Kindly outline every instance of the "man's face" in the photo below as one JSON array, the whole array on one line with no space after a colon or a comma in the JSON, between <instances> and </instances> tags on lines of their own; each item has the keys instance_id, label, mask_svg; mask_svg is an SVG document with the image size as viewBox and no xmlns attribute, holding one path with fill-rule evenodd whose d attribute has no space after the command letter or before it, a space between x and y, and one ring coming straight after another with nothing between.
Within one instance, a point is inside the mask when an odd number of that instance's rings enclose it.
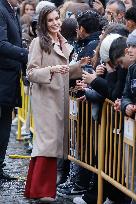
<instances>
[{"instance_id":1,"label":"man's face","mask_svg":"<svg viewBox=\"0 0 136 204\"><path fill-rule=\"evenodd\" d=\"M126 18L126 26L129 31L130 32L132 32L135 28L136 30L136 23L134 21L130 20L127 20Z\"/></svg>"},{"instance_id":2,"label":"man's face","mask_svg":"<svg viewBox=\"0 0 136 204\"><path fill-rule=\"evenodd\" d=\"M112 18L116 19L117 17L117 4L115 3L111 4L107 4L105 11L105 15L108 21L112 21Z\"/></svg>"},{"instance_id":3,"label":"man's face","mask_svg":"<svg viewBox=\"0 0 136 204\"><path fill-rule=\"evenodd\" d=\"M18 0L8 0L9 3L14 7L16 7L18 3Z\"/></svg>"},{"instance_id":4,"label":"man's face","mask_svg":"<svg viewBox=\"0 0 136 204\"><path fill-rule=\"evenodd\" d=\"M134 63L136 60L136 45L129 45L128 48L128 53L130 58Z\"/></svg>"}]
</instances>

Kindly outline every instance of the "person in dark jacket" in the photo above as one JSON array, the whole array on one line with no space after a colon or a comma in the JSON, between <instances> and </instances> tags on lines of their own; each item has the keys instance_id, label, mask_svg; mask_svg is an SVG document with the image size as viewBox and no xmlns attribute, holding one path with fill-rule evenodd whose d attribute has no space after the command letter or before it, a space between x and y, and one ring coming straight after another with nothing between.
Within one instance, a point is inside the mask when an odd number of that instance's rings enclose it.
<instances>
[{"instance_id":1,"label":"person in dark jacket","mask_svg":"<svg viewBox=\"0 0 136 204\"><path fill-rule=\"evenodd\" d=\"M127 43L128 47L128 51L130 58L133 62L129 67L124 91L121 104L122 106L122 110L126 115L135 119L136 109L136 29L128 36ZM131 168L132 164L132 151L129 151L130 158L129 161L129 165ZM129 173L129 177L130 177L129 181L130 181L132 180L132 170L130 167ZM136 192L136 176L134 176L134 192ZM132 200L131 204L136 204L136 201ZM136 168L134 168L134 175L136 175ZM129 187L130 185L130 183L132 182L129 182Z\"/></svg>"},{"instance_id":2,"label":"person in dark jacket","mask_svg":"<svg viewBox=\"0 0 136 204\"><path fill-rule=\"evenodd\" d=\"M127 77L124 91L122 101L122 109L125 114L130 117L134 117L136 112L136 30L134 30L129 36L127 40L128 50L130 58L130 59L134 61L134 62L129 68Z\"/></svg>"},{"instance_id":3,"label":"person in dark jacket","mask_svg":"<svg viewBox=\"0 0 136 204\"><path fill-rule=\"evenodd\" d=\"M78 26L77 33L77 42L74 47L75 49L71 63L73 63L77 61L79 61L86 57L93 57L94 51L98 44L99 40L99 36L101 32L100 29L100 23L99 19L100 17L98 13L94 11L88 10L87 11L81 12L77 17ZM73 166L75 167L71 167L70 174L70 182L68 182L68 180L63 184L58 185L57 192L58 195L63 196L82 194L87 191L88 187L89 189L89 184L90 178L92 175L92 173L90 177L90 171L76 165ZM90 64L89 67L85 66L83 66L84 69L88 68L89 70L93 69L93 68ZM70 85L73 86L75 85L75 79L74 81L70 80Z\"/></svg>"},{"instance_id":4,"label":"person in dark jacket","mask_svg":"<svg viewBox=\"0 0 136 204\"><path fill-rule=\"evenodd\" d=\"M21 107L20 81L21 69L26 66L27 61L28 51L24 48L22 48L21 31L18 15L16 9L18 1L16 0L0 0L0 179L12 180L12 178L8 175L3 172L3 167L5 166L4 161L7 147L10 135L11 126L12 118L12 111L14 107ZM24 68L22 72L25 72Z\"/></svg>"}]
</instances>

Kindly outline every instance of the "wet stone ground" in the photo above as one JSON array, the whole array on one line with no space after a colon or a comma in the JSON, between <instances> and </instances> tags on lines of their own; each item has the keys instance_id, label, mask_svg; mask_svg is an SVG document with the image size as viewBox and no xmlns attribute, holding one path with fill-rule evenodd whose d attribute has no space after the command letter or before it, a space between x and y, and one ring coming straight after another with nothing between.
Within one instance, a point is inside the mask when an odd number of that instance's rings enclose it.
<instances>
[{"instance_id":1,"label":"wet stone ground","mask_svg":"<svg viewBox=\"0 0 136 204\"><path fill-rule=\"evenodd\" d=\"M18 177L18 180L10 182L4 182L4 183L0 181L0 204L37 204L42 203L38 201L25 199L23 196L24 187L25 183L25 180L27 173L29 161L29 159L12 159L7 156L10 154L14 154L25 155L29 155L27 154L26 154L23 142L16 141L16 136L15 134L17 127L13 126L11 131L11 135L9 144L5 161L6 165L5 170L8 174L15 176L13 177ZM56 202L56 204L72 204L72 198L67 199L59 198L58 198Z\"/></svg>"}]
</instances>

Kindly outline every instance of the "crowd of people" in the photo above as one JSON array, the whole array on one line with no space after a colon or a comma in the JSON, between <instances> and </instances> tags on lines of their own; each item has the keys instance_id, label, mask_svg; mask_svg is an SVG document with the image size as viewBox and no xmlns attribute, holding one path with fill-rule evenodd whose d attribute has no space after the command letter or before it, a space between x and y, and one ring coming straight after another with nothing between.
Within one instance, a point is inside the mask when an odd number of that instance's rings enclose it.
<instances>
[{"instance_id":1,"label":"crowd of people","mask_svg":"<svg viewBox=\"0 0 136 204\"><path fill-rule=\"evenodd\" d=\"M5 179L9 181L15 178L6 174L3 170L5 165L4 161L10 135L13 109L21 106L20 76L22 78L26 93L30 95L26 124L22 127L22 132L31 144L30 150L32 156L29 167L24 196L30 199L40 199L41 202L54 202L57 195L65 197L74 195L73 203L78 204L96 204L98 191L98 179L96 175L85 169L67 160L68 152L69 89L75 88L76 92L75 96L80 100L87 100L92 103L93 113L93 120L99 121L103 101L107 98L114 102L114 107L115 111L122 111L124 115L135 119L136 107L136 34L136 0L73 0L52 0L48 1L30 0L0 0L0 91L0 179ZM104 204L114 204L123 203L124 195L118 190L109 184L104 183ZM35 127L35 136L32 141L32 134L30 130L30 113L32 107ZM128 199L128 204L135 204L136 201Z\"/></svg>"}]
</instances>

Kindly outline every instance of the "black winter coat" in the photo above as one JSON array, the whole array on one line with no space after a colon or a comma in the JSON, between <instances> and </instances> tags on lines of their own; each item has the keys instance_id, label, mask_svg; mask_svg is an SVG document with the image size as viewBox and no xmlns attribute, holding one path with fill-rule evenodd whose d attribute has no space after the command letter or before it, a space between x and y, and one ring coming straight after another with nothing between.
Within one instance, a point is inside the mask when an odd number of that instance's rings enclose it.
<instances>
[{"instance_id":1,"label":"black winter coat","mask_svg":"<svg viewBox=\"0 0 136 204\"><path fill-rule=\"evenodd\" d=\"M105 79L98 77L91 83L91 87L104 97L109 99L113 101L114 101L118 98L121 98L122 96L125 84L126 77L127 73L127 70L124 69L119 66L116 69L116 71L109 73L107 73Z\"/></svg>"},{"instance_id":2,"label":"black winter coat","mask_svg":"<svg viewBox=\"0 0 136 204\"><path fill-rule=\"evenodd\" d=\"M84 39L82 39L78 41L76 46L75 48L75 52L77 52L78 56L77 61L81 59L83 57L89 57L87 56L93 57L94 53L94 51L96 48L99 42L99 35L102 33L99 31L97 32L95 32L91 34L91 35Z\"/></svg>"},{"instance_id":3,"label":"black winter coat","mask_svg":"<svg viewBox=\"0 0 136 204\"><path fill-rule=\"evenodd\" d=\"M21 28L18 16L10 5L7 1L8 0L0 0L0 105L4 105L13 107L17 106L21 106L20 82L20 76L22 67L26 66L28 54L28 52L26 49L22 48L22 43Z\"/></svg>"},{"instance_id":4,"label":"black winter coat","mask_svg":"<svg viewBox=\"0 0 136 204\"><path fill-rule=\"evenodd\" d=\"M127 77L124 91L122 99L122 111L125 113L126 106L130 104L136 104L136 63L132 65L129 68Z\"/></svg>"},{"instance_id":5,"label":"black winter coat","mask_svg":"<svg viewBox=\"0 0 136 204\"><path fill-rule=\"evenodd\" d=\"M97 32L92 33L90 36L89 36L84 39L78 40L76 44L75 42L74 49L74 54L78 55L77 56L76 62L77 61L82 60L80 59L84 57L88 57L88 56L92 58L94 54L94 50L95 50L99 42L99 35L102 33L99 31ZM76 84L76 80L75 79L73 80L74 79L70 80L70 87L72 86L73 88ZM92 65L91 68L93 68Z\"/></svg>"}]
</instances>

